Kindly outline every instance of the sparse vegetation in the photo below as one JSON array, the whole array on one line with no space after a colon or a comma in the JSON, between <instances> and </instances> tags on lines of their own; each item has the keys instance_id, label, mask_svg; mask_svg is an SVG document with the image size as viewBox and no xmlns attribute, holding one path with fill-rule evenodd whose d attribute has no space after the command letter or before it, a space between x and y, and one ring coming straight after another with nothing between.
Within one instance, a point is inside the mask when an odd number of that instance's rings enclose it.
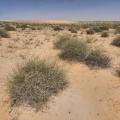
<instances>
[{"instance_id":1,"label":"sparse vegetation","mask_svg":"<svg viewBox=\"0 0 120 120\"><path fill-rule=\"evenodd\" d=\"M50 64L42 60L31 60L22 65L23 66L18 66L17 70L15 71L14 72L9 83L9 92L11 100L11 105L19 105L23 103L25 103L30 105L33 107L40 107L48 101L49 97L58 93L58 91L64 89L67 83L67 82L65 79L65 75L63 71L54 64Z\"/></svg>"},{"instance_id":2,"label":"sparse vegetation","mask_svg":"<svg viewBox=\"0 0 120 120\"><path fill-rule=\"evenodd\" d=\"M113 40L112 45L114 45L118 47L120 47L120 36L119 36Z\"/></svg>"},{"instance_id":3,"label":"sparse vegetation","mask_svg":"<svg viewBox=\"0 0 120 120\"><path fill-rule=\"evenodd\" d=\"M0 37L7 38L9 38L10 37L7 31L3 30L0 30Z\"/></svg>"},{"instance_id":4,"label":"sparse vegetation","mask_svg":"<svg viewBox=\"0 0 120 120\"><path fill-rule=\"evenodd\" d=\"M63 49L62 47L62 53L60 55L61 58L74 61L84 61L86 58L89 52L89 48L86 43L82 41L78 41L74 39L72 39L68 42L67 43L64 47Z\"/></svg>"},{"instance_id":5,"label":"sparse vegetation","mask_svg":"<svg viewBox=\"0 0 120 120\"><path fill-rule=\"evenodd\" d=\"M72 39L66 41L68 42L66 42L62 39L60 39L57 45L59 45L59 47L56 47L62 50L62 54L61 52L60 56L62 59L66 59L72 61L76 61L83 62L89 65L93 66L97 66L102 68L109 67L110 65L110 58L107 56L101 51L97 49L92 50L94 49L88 45L88 43L82 40L78 40L70 38Z\"/></svg>"},{"instance_id":6,"label":"sparse vegetation","mask_svg":"<svg viewBox=\"0 0 120 120\"><path fill-rule=\"evenodd\" d=\"M59 31L63 30L63 28L59 26L55 26L53 27L54 31Z\"/></svg>"},{"instance_id":7,"label":"sparse vegetation","mask_svg":"<svg viewBox=\"0 0 120 120\"><path fill-rule=\"evenodd\" d=\"M117 76L120 77L120 64L119 66L116 70Z\"/></svg>"},{"instance_id":8,"label":"sparse vegetation","mask_svg":"<svg viewBox=\"0 0 120 120\"><path fill-rule=\"evenodd\" d=\"M6 31L16 31L16 28L14 26L6 25L5 28Z\"/></svg>"},{"instance_id":9,"label":"sparse vegetation","mask_svg":"<svg viewBox=\"0 0 120 120\"><path fill-rule=\"evenodd\" d=\"M110 58L104 54L101 50L97 49L93 50L92 49L86 60L86 64L87 64L91 66L97 66L103 68L110 67Z\"/></svg>"},{"instance_id":10,"label":"sparse vegetation","mask_svg":"<svg viewBox=\"0 0 120 120\"><path fill-rule=\"evenodd\" d=\"M64 48L67 43L71 40L71 36L65 35L64 36L60 36L59 38L55 43L55 48L60 49Z\"/></svg>"},{"instance_id":11,"label":"sparse vegetation","mask_svg":"<svg viewBox=\"0 0 120 120\"><path fill-rule=\"evenodd\" d=\"M93 29L90 29L86 31L86 33L91 35L95 33Z\"/></svg>"},{"instance_id":12,"label":"sparse vegetation","mask_svg":"<svg viewBox=\"0 0 120 120\"><path fill-rule=\"evenodd\" d=\"M108 37L109 36L108 32L104 31L106 32L102 32L101 35L101 37Z\"/></svg>"},{"instance_id":13,"label":"sparse vegetation","mask_svg":"<svg viewBox=\"0 0 120 120\"><path fill-rule=\"evenodd\" d=\"M77 29L76 29L72 27L68 29L70 30L69 31L72 33L77 33Z\"/></svg>"}]
</instances>

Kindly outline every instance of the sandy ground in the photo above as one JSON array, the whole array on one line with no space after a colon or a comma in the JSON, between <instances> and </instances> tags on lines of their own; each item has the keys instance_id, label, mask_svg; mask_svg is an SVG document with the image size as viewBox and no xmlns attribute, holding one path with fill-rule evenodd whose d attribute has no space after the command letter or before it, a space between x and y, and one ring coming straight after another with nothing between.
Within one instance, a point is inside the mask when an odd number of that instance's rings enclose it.
<instances>
[{"instance_id":1,"label":"sandy ground","mask_svg":"<svg viewBox=\"0 0 120 120\"><path fill-rule=\"evenodd\" d=\"M88 66L80 63L69 63L58 58L59 51L54 48L53 43L59 35L67 34L71 34L71 33L67 31L57 32L45 29L46 30L39 31L35 30L35 31L30 30L24 31L19 30L15 32L10 32L11 38L7 39L1 38L0 41L0 99L0 120L120 120L120 79L115 75L114 70L120 61L120 49L111 45L110 44L115 36L114 34L110 33L110 37L106 38L101 38L99 34L88 36L82 32L82 35L80 31L76 34L72 34L85 39L86 37L93 38L95 42L90 44L95 44L99 47L104 49L108 55L112 58L112 67L106 70L102 69L95 69L91 70ZM7 90L7 86L8 78L16 64L20 63L25 60L32 57L36 56L54 61L59 65L65 69L66 73L67 80L69 81L69 87L62 92L56 96L51 98L46 107L41 111L36 111L32 108L26 105L12 108L10 106L10 102Z\"/></svg>"}]
</instances>

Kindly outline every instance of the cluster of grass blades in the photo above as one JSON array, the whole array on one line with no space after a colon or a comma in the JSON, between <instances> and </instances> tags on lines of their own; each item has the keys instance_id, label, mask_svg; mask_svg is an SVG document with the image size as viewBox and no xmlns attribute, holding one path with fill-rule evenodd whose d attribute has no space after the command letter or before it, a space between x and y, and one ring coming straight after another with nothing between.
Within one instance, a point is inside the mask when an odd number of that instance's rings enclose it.
<instances>
[{"instance_id":1,"label":"cluster of grass blades","mask_svg":"<svg viewBox=\"0 0 120 120\"><path fill-rule=\"evenodd\" d=\"M42 105L46 103L52 95L56 95L59 91L64 89L67 84L67 80L66 82L65 77L64 71L54 64L50 64L42 60L31 60L18 67L13 73L11 77L11 79L9 83L9 93L11 100L11 105L14 106L14 105L27 104L31 106L36 108L37 106L42 107Z\"/></svg>"},{"instance_id":2,"label":"cluster of grass blades","mask_svg":"<svg viewBox=\"0 0 120 120\"><path fill-rule=\"evenodd\" d=\"M116 37L118 38L115 38L111 44L115 46L120 47L120 36Z\"/></svg>"},{"instance_id":3,"label":"cluster of grass blades","mask_svg":"<svg viewBox=\"0 0 120 120\"><path fill-rule=\"evenodd\" d=\"M105 31L101 33L101 37L109 37L109 36L108 32Z\"/></svg>"},{"instance_id":4,"label":"cluster of grass blades","mask_svg":"<svg viewBox=\"0 0 120 120\"><path fill-rule=\"evenodd\" d=\"M0 30L0 37L7 38L11 37L10 36L7 31L3 30Z\"/></svg>"},{"instance_id":5,"label":"cluster of grass blades","mask_svg":"<svg viewBox=\"0 0 120 120\"><path fill-rule=\"evenodd\" d=\"M116 73L119 78L120 76L120 64L119 66L116 70Z\"/></svg>"},{"instance_id":6,"label":"cluster of grass blades","mask_svg":"<svg viewBox=\"0 0 120 120\"><path fill-rule=\"evenodd\" d=\"M94 49L85 41L81 40L77 40L74 38L65 37L67 39L61 39L64 38L64 37L63 37L61 38L55 43L56 48L61 49L62 51L59 56L60 56L60 58L71 61L76 61L83 62L88 65L90 66L94 66L95 68L95 66L103 68L106 68L110 66L110 59L107 55L106 56L102 50Z\"/></svg>"}]
</instances>

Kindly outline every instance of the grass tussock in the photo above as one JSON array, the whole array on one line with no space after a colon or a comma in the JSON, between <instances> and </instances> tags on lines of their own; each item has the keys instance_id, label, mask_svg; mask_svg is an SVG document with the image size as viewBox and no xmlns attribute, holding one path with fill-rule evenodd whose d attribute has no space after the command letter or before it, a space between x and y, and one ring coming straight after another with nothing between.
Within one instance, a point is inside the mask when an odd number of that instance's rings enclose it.
<instances>
[{"instance_id":1,"label":"grass tussock","mask_svg":"<svg viewBox=\"0 0 120 120\"><path fill-rule=\"evenodd\" d=\"M93 49L92 46L91 46L85 41L81 40L77 40L73 38L70 38L72 39L66 41L62 39L59 39L59 40L56 47L62 50L61 54L60 55L61 58L64 59L71 61L77 61L82 62L90 66L95 66L103 68L106 68L110 66L110 58L106 55L103 53L103 51L97 49Z\"/></svg>"},{"instance_id":2,"label":"grass tussock","mask_svg":"<svg viewBox=\"0 0 120 120\"><path fill-rule=\"evenodd\" d=\"M85 62L87 62L85 63L91 66L97 66L102 68L106 68L110 66L110 58L108 56L103 53L103 51L99 49L94 49L96 50L91 50L91 51L87 58Z\"/></svg>"},{"instance_id":3,"label":"grass tussock","mask_svg":"<svg viewBox=\"0 0 120 120\"><path fill-rule=\"evenodd\" d=\"M10 37L7 31L3 30L0 30L0 37L7 38L9 38Z\"/></svg>"},{"instance_id":4,"label":"grass tussock","mask_svg":"<svg viewBox=\"0 0 120 120\"><path fill-rule=\"evenodd\" d=\"M64 36L60 36L58 40L57 38L57 42L56 40L55 42L54 45L55 43L55 48L60 49L64 48L66 44L69 44L67 43L71 40L71 36L65 35Z\"/></svg>"},{"instance_id":5,"label":"grass tussock","mask_svg":"<svg viewBox=\"0 0 120 120\"><path fill-rule=\"evenodd\" d=\"M72 40L70 41L66 44L62 50L62 53L60 55L61 58L73 61L84 61L87 57L89 53L89 48L85 42L81 41Z\"/></svg>"},{"instance_id":6,"label":"grass tussock","mask_svg":"<svg viewBox=\"0 0 120 120\"><path fill-rule=\"evenodd\" d=\"M57 94L60 90L64 89L67 83L65 79L65 75L63 71L54 64L49 64L44 61L40 60L30 60L20 67L20 65L17 69L13 74L9 83L9 92L11 100L11 105L19 105L23 103L29 104L30 106L35 107L39 106L40 107L44 104L49 100L50 96Z\"/></svg>"},{"instance_id":7,"label":"grass tussock","mask_svg":"<svg viewBox=\"0 0 120 120\"><path fill-rule=\"evenodd\" d=\"M77 33L78 30L74 27L70 27L68 30L72 33Z\"/></svg>"},{"instance_id":8,"label":"grass tussock","mask_svg":"<svg viewBox=\"0 0 120 120\"><path fill-rule=\"evenodd\" d=\"M119 66L116 70L116 73L119 78L120 76L120 64Z\"/></svg>"},{"instance_id":9,"label":"grass tussock","mask_svg":"<svg viewBox=\"0 0 120 120\"><path fill-rule=\"evenodd\" d=\"M101 37L109 37L109 36L108 32L105 31L101 33Z\"/></svg>"},{"instance_id":10,"label":"grass tussock","mask_svg":"<svg viewBox=\"0 0 120 120\"><path fill-rule=\"evenodd\" d=\"M95 33L93 29L88 29L86 32L87 34L92 35Z\"/></svg>"},{"instance_id":11,"label":"grass tussock","mask_svg":"<svg viewBox=\"0 0 120 120\"><path fill-rule=\"evenodd\" d=\"M115 38L111 44L114 45L118 47L120 47L120 36L117 36L119 37Z\"/></svg>"},{"instance_id":12,"label":"grass tussock","mask_svg":"<svg viewBox=\"0 0 120 120\"><path fill-rule=\"evenodd\" d=\"M16 31L16 28L15 27L10 25L6 25L5 28L6 31Z\"/></svg>"}]
</instances>

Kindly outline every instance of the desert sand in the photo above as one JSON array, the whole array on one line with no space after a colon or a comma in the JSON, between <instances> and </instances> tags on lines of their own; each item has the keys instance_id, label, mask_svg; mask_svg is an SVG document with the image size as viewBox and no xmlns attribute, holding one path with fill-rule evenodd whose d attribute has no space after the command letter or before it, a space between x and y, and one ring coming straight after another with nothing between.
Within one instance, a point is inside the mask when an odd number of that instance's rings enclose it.
<instances>
[{"instance_id":1,"label":"desert sand","mask_svg":"<svg viewBox=\"0 0 120 120\"><path fill-rule=\"evenodd\" d=\"M9 38L0 38L0 97L0 120L120 120L120 78L115 75L114 69L120 61L120 49L114 46L110 45L111 41L116 37L111 31L110 36L106 38L101 38L100 34L90 35L86 35L84 31L76 33L71 33L68 31L62 31L58 32L53 30L44 29L42 30L26 30L24 31L20 30L9 32L11 37ZM69 81L69 85L66 89L56 96L52 97L43 110L37 111L29 106L27 105L11 108L10 105L9 98L7 90L7 84L9 75L15 67L15 65L20 63L29 58L34 57L32 56L47 59L54 61L65 70L67 79ZM75 35L79 38L85 38L87 37L95 39L95 42L91 44L96 44L98 47L103 48L106 52L112 59L112 67L108 69L91 69L86 65L81 63L69 62L62 60L58 57L59 50L54 49L54 45L53 44L57 37L64 34L68 34Z\"/></svg>"}]
</instances>

